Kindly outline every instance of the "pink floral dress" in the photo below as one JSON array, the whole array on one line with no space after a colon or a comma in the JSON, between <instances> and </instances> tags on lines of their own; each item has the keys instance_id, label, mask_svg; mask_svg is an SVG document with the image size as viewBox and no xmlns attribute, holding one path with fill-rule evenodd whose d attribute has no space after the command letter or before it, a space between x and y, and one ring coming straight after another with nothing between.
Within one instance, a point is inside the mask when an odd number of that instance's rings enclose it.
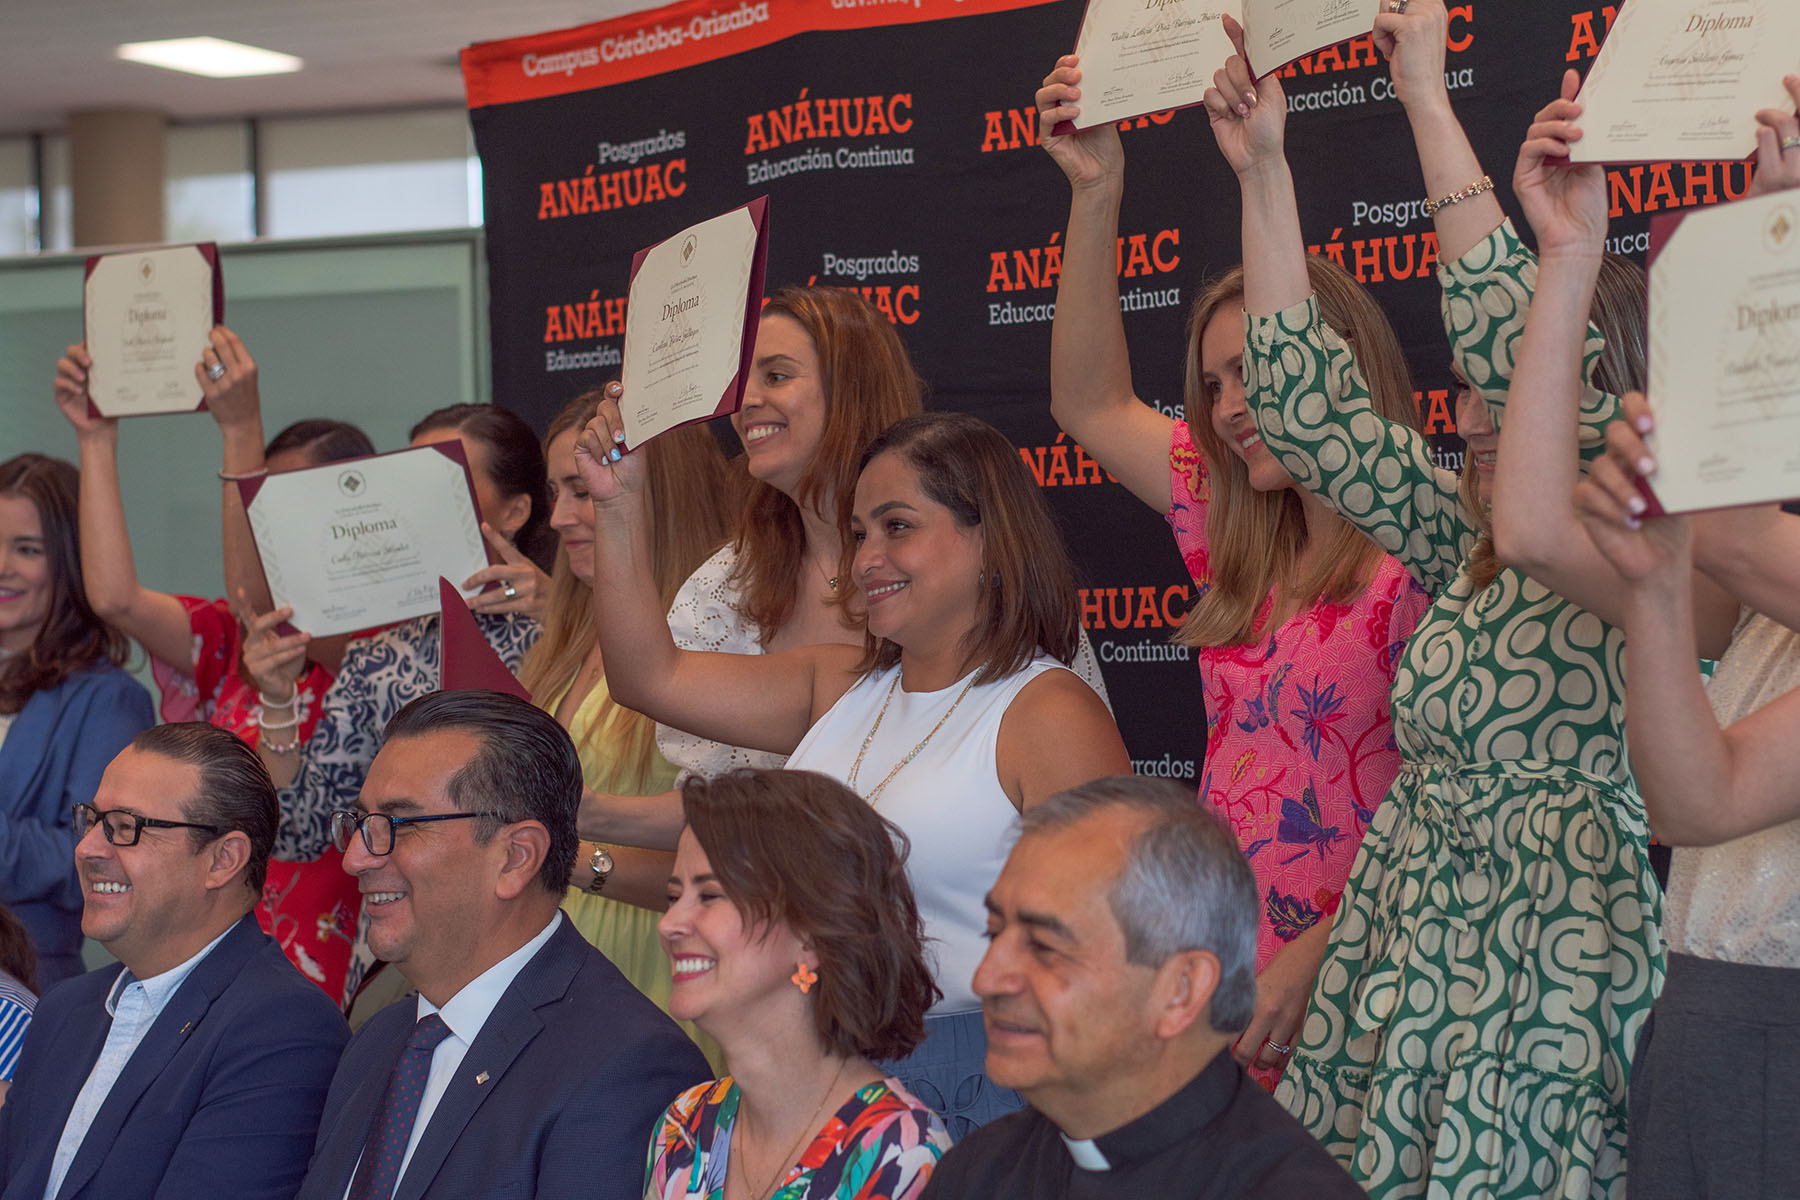
<instances>
[{"instance_id":1,"label":"pink floral dress","mask_svg":"<svg viewBox=\"0 0 1800 1200\"><path fill-rule=\"evenodd\" d=\"M1255 873L1262 908L1256 956L1259 973L1280 948L1335 911L1367 824L1398 773L1399 753L1392 734L1390 692L1400 654L1430 599L1394 558L1384 555L1371 583L1352 604L1321 603L1298 613L1272 631L1264 627L1276 598L1270 594L1258 619L1262 637L1257 643L1203 648L1197 652L1206 708L1207 733L1199 794L1232 825ZM1173 504L1167 518L1191 576L1202 590L1211 578L1206 529L1209 481L1186 422L1174 422L1170 453ZM1270 1088L1281 1071L1253 1071Z\"/></svg>"}]
</instances>

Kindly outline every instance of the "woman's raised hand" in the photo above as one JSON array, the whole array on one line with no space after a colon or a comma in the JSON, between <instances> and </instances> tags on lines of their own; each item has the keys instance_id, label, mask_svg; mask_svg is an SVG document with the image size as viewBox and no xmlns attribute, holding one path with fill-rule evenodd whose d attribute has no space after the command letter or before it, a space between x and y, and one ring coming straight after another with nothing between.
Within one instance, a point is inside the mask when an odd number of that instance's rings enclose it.
<instances>
[{"instance_id":1,"label":"woman's raised hand","mask_svg":"<svg viewBox=\"0 0 1800 1200\"><path fill-rule=\"evenodd\" d=\"M1609 219L1604 167L1596 166L1550 165L1548 158L1566 159L1571 145L1583 136L1577 121L1583 109L1574 98L1579 88L1580 78L1572 68L1564 73L1560 97L1538 111L1520 151L1514 174L1514 190L1537 237L1540 257L1562 252L1601 253Z\"/></svg>"},{"instance_id":2,"label":"woman's raised hand","mask_svg":"<svg viewBox=\"0 0 1800 1200\"><path fill-rule=\"evenodd\" d=\"M1274 71L1257 81L1248 62L1242 26L1228 14L1220 18L1236 51L1214 77L1214 86L1206 91L1204 101L1217 144L1234 171L1241 176L1283 159L1286 98Z\"/></svg>"},{"instance_id":3,"label":"woman's raised hand","mask_svg":"<svg viewBox=\"0 0 1800 1200\"><path fill-rule=\"evenodd\" d=\"M1622 398L1621 417L1608 426L1605 455L1595 460L1575 492L1574 509L1595 544L1627 583L1639 584L1665 573L1690 569L1690 521L1684 517L1645 518L1647 503L1639 489L1639 480L1650 477L1657 468L1643 437L1654 425L1645 396L1634 392Z\"/></svg>"},{"instance_id":4,"label":"woman's raised hand","mask_svg":"<svg viewBox=\"0 0 1800 1200\"><path fill-rule=\"evenodd\" d=\"M286 606L257 615L245 591L240 588L231 609L245 630L240 656L245 672L266 698L279 702L296 694L297 681L304 671L311 635L300 631L284 636L277 632L277 627L292 617L294 611Z\"/></svg>"},{"instance_id":5,"label":"woman's raised hand","mask_svg":"<svg viewBox=\"0 0 1800 1200\"><path fill-rule=\"evenodd\" d=\"M1800 117L1781 109L1764 109L1755 114L1760 127L1757 132L1756 167L1750 189L1750 195L1761 195L1800 186L1800 129ZM1784 75L1783 83L1794 103L1800 110L1800 75ZM1789 148L1782 150L1783 143L1789 143Z\"/></svg>"},{"instance_id":6,"label":"woman's raised hand","mask_svg":"<svg viewBox=\"0 0 1800 1200\"><path fill-rule=\"evenodd\" d=\"M242 342L235 333L221 325L213 327L209 334L209 344L195 367L195 374L204 394L208 411L221 427L252 422L261 423L257 366Z\"/></svg>"},{"instance_id":7,"label":"woman's raised hand","mask_svg":"<svg viewBox=\"0 0 1800 1200\"><path fill-rule=\"evenodd\" d=\"M57 407L74 428L78 438L117 429L116 419L93 416L89 411L88 373L91 368L91 358L83 344L70 345L58 362L53 391Z\"/></svg>"},{"instance_id":8,"label":"woman's raised hand","mask_svg":"<svg viewBox=\"0 0 1800 1200\"><path fill-rule=\"evenodd\" d=\"M490 583L499 583L500 587L477 593L468 602L472 611L499 614L518 612L542 621L549 602L551 578L543 572L509 540L486 522L482 522L480 527L485 539L502 561L478 571L462 583L461 590L466 593L486 588Z\"/></svg>"},{"instance_id":9,"label":"woman's raised hand","mask_svg":"<svg viewBox=\"0 0 1800 1200\"><path fill-rule=\"evenodd\" d=\"M1123 153L1117 126L1110 122L1062 136L1054 136L1052 131L1059 122L1078 119L1081 75L1078 56L1072 54L1061 57L1036 94L1041 144L1067 176L1073 188L1078 189L1120 180L1123 170Z\"/></svg>"},{"instance_id":10,"label":"woman's raised hand","mask_svg":"<svg viewBox=\"0 0 1800 1200\"><path fill-rule=\"evenodd\" d=\"M1373 41L1388 62L1396 96L1408 110L1437 103L1448 105L1449 98L1445 78L1448 14L1443 0L1407 0L1398 13L1385 5L1374 17Z\"/></svg>"},{"instance_id":11,"label":"woman's raised hand","mask_svg":"<svg viewBox=\"0 0 1800 1200\"><path fill-rule=\"evenodd\" d=\"M646 470L641 456L623 450L625 436L619 406L623 393L622 384L616 381L606 385L605 394L594 417L578 437L574 449L576 467L587 486L592 500L598 508L615 500L643 492L646 480Z\"/></svg>"}]
</instances>

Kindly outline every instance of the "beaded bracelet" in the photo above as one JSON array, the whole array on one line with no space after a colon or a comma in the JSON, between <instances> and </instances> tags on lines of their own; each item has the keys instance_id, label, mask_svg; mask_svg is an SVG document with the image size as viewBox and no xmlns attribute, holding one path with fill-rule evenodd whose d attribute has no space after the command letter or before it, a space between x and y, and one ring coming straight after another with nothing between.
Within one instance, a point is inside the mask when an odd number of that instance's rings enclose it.
<instances>
[{"instance_id":1,"label":"beaded bracelet","mask_svg":"<svg viewBox=\"0 0 1800 1200\"><path fill-rule=\"evenodd\" d=\"M268 472L266 467L242 473L230 473L221 469L218 473L218 477L224 482L241 482L266 476Z\"/></svg>"},{"instance_id":2,"label":"beaded bracelet","mask_svg":"<svg viewBox=\"0 0 1800 1200\"><path fill-rule=\"evenodd\" d=\"M265 737L260 742L261 748L275 754L287 754L296 752L299 748L300 743L297 736L285 743L276 742Z\"/></svg>"},{"instance_id":3,"label":"beaded bracelet","mask_svg":"<svg viewBox=\"0 0 1800 1200\"><path fill-rule=\"evenodd\" d=\"M1484 174L1480 180L1434 201L1428 199L1423 203L1422 210L1425 215L1429 216L1444 208L1492 190L1494 186L1490 176Z\"/></svg>"},{"instance_id":4,"label":"beaded bracelet","mask_svg":"<svg viewBox=\"0 0 1800 1200\"><path fill-rule=\"evenodd\" d=\"M271 721L263 718L259 723L261 728L265 731L273 729L287 729L297 727L301 722L301 718L296 715L284 721Z\"/></svg>"},{"instance_id":5,"label":"beaded bracelet","mask_svg":"<svg viewBox=\"0 0 1800 1200\"><path fill-rule=\"evenodd\" d=\"M258 688L258 698L261 705L266 708L293 708L300 697L297 689L286 699L273 699L264 691Z\"/></svg>"}]
</instances>

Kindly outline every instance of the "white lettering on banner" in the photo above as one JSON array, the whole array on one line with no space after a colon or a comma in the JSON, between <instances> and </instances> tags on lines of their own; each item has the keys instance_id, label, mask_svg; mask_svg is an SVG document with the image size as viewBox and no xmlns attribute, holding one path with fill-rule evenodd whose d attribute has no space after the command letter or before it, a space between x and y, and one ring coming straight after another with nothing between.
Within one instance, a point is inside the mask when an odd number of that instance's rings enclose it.
<instances>
[{"instance_id":1,"label":"white lettering on banner","mask_svg":"<svg viewBox=\"0 0 1800 1200\"><path fill-rule=\"evenodd\" d=\"M770 0L760 0L756 4L746 0L733 8L694 16L686 25L666 26L659 24L627 36L607 38L599 48L600 56L608 63L674 48L769 21Z\"/></svg>"},{"instance_id":2,"label":"white lettering on banner","mask_svg":"<svg viewBox=\"0 0 1800 1200\"><path fill-rule=\"evenodd\" d=\"M897 249L881 257L841 257L828 251L823 254L822 274L834 277L847 277L862 281L870 275L892 275L917 274L920 269L920 256L916 254L903 254Z\"/></svg>"},{"instance_id":3,"label":"white lettering on banner","mask_svg":"<svg viewBox=\"0 0 1800 1200\"><path fill-rule=\"evenodd\" d=\"M1446 71L1444 77L1447 90L1454 91L1466 89L1474 85L1475 79L1474 68L1461 68L1454 70ZM1398 100L1390 77L1381 74L1370 81L1369 91L1372 98L1378 100Z\"/></svg>"},{"instance_id":4,"label":"white lettering on banner","mask_svg":"<svg viewBox=\"0 0 1800 1200\"><path fill-rule=\"evenodd\" d=\"M1604 247L1607 252L1621 255L1646 254L1650 247L1650 235L1647 230L1634 235L1630 234L1619 235L1606 239Z\"/></svg>"},{"instance_id":5,"label":"white lettering on banner","mask_svg":"<svg viewBox=\"0 0 1800 1200\"><path fill-rule=\"evenodd\" d=\"M990 326L1047 322L1053 320L1056 306L1054 302L1036 305L1017 305L1008 301L988 304L988 322Z\"/></svg>"},{"instance_id":6,"label":"white lettering on banner","mask_svg":"<svg viewBox=\"0 0 1800 1200\"><path fill-rule=\"evenodd\" d=\"M834 168L831 155L817 149L809 149L798 155L783 159L765 159L747 164L747 184L753 186L790 175Z\"/></svg>"},{"instance_id":7,"label":"white lettering on banner","mask_svg":"<svg viewBox=\"0 0 1800 1200\"><path fill-rule=\"evenodd\" d=\"M1192 780L1196 777L1195 762L1190 759L1178 759L1166 753L1159 759L1132 760L1132 772L1136 775L1162 778Z\"/></svg>"},{"instance_id":8,"label":"white lettering on banner","mask_svg":"<svg viewBox=\"0 0 1800 1200\"><path fill-rule=\"evenodd\" d=\"M686 148L687 143L686 130L669 131L660 129L657 135L624 143L601 142L597 144L597 162L601 164L614 161L635 164L645 155L659 155Z\"/></svg>"},{"instance_id":9,"label":"white lettering on banner","mask_svg":"<svg viewBox=\"0 0 1800 1200\"><path fill-rule=\"evenodd\" d=\"M1402 201L1373 203L1360 200L1352 202L1353 226L1389 224L1401 229L1422 218L1425 199L1416 198Z\"/></svg>"},{"instance_id":10,"label":"white lettering on banner","mask_svg":"<svg viewBox=\"0 0 1800 1200\"><path fill-rule=\"evenodd\" d=\"M841 146L836 152L836 165L840 168L855 169L875 167L914 164L914 149L910 147L895 149L885 149L877 145L864 150L852 150Z\"/></svg>"},{"instance_id":11,"label":"white lettering on banner","mask_svg":"<svg viewBox=\"0 0 1800 1200\"><path fill-rule=\"evenodd\" d=\"M622 362L622 353L618 347L601 345L589 351L572 353L559 349L545 351L545 372L555 372L591 368L619 366Z\"/></svg>"},{"instance_id":12,"label":"white lettering on banner","mask_svg":"<svg viewBox=\"0 0 1800 1200\"><path fill-rule=\"evenodd\" d=\"M1096 645L1096 651L1101 663L1112 663L1189 662L1193 654L1188 646L1161 642L1125 643L1102 640Z\"/></svg>"},{"instance_id":13,"label":"white lettering on banner","mask_svg":"<svg viewBox=\"0 0 1800 1200\"><path fill-rule=\"evenodd\" d=\"M575 70L599 65L600 53L597 47L589 46L556 54L543 56L527 53L521 61L523 73L528 77L534 77L555 74L572 75Z\"/></svg>"}]
</instances>

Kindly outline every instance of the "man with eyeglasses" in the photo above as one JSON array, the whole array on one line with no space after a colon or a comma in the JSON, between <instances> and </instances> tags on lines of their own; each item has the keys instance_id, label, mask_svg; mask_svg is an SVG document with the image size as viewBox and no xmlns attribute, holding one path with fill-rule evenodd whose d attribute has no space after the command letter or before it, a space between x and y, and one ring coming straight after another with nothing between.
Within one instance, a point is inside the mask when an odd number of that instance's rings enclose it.
<instances>
[{"instance_id":1,"label":"man with eyeglasses","mask_svg":"<svg viewBox=\"0 0 1800 1200\"><path fill-rule=\"evenodd\" d=\"M617 971L558 911L575 864L582 771L569 735L548 714L510 695L474 690L435 693L409 703L390 721L355 808L333 814L332 832L364 894L371 948L418 990L375 1015L351 1040L333 1083L300 1200L427 1200L438 1196L631 1198L641 1197L645 1155L655 1122L678 1093L711 1075L704 1058L685 1034Z\"/></svg>"},{"instance_id":2,"label":"man with eyeglasses","mask_svg":"<svg viewBox=\"0 0 1800 1200\"><path fill-rule=\"evenodd\" d=\"M174 1196L291 1197L302 1177L329 1083L349 1032L341 1014L259 928L252 911L261 894L279 815L274 787L255 753L235 736L205 723L157 726L139 735L106 769L92 803L75 805L76 861L84 899L82 928L120 961L51 989L39 1003L0 1122L0 1196L5 1200L122 1199Z\"/></svg>"}]
</instances>

